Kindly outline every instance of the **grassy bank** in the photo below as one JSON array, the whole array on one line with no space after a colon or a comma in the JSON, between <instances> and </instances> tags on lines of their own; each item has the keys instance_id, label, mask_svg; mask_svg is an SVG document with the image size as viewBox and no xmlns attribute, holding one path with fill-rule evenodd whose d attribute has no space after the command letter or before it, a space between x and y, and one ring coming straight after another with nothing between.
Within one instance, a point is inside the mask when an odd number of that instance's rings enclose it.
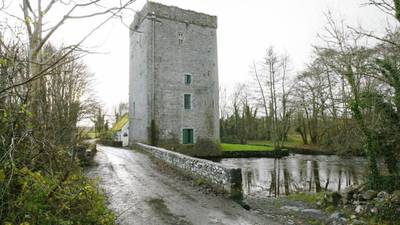
<instances>
[{"instance_id":1,"label":"grassy bank","mask_svg":"<svg viewBox=\"0 0 400 225\"><path fill-rule=\"evenodd\" d=\"M291 147L303 147L305 146L310 147L310 145L304 145L302 140L300 136L296 135L289 135L288 140L284 142L284 146ZM273 142L270 140L250 140L249 139L248 144L253 145L264 145L273 146Z\"/></svg>"},{"instance_id":2,"label":"grassy bank","mask_svg":"<svg viewBox=\"0 0 400 225\"><path fill-rule=\"evenodd\" d=\"M289 154L288 151L278 151L274 150L272 146L258 145L251 145L235 144L231 144L223 143L221 144L222 152L222 158L236 158L261 157L265 157L278 158L286 156Z\"/></svg>"},{"instance_id":3,"label":"grassy bank","mask_svg":"<svg viewBox=\"0 0 400 225\"><path fill-rule=\"evenodd\" d=\"M222 149L224 152L229 151L244 151L242 152L251 151L273 151L273 147L271 146L252 145L236 144L232 144L222 143L221 145Z\"/></svg>"},{"instance_id":4,"label":"grassy bank","mask_svg":"<svg viewBox=\"0 0 400 225\"><path fill-rule=\"evenodd\" d=\"M293 135L289 135L288 140L283 142L283 148L288 149L291 153L302 154L312 154L319 155L321 154L326 155L324 154L330 155L336 153L331 149L321 148L321 146L319 145L307 144L303 144L303 142L300 136L299 135L291 134ZM249 145L259 145L268 146L272 148L273 144L274 143L270 140L250 140L246 143Z\"/></svg>"}]
</instances>

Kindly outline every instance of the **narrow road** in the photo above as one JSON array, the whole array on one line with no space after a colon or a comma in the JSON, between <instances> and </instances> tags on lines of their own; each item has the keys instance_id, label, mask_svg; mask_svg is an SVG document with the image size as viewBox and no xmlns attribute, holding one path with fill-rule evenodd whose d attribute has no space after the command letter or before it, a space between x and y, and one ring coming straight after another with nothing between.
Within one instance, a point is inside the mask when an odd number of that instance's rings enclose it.
<instances>
[{"instance_id":1,"label":"narrow road","mask_svg":"<svg viewBox=\"0 0 400 225\"><path fill-rule=\"evenodd\" d=\"M232 200L213 194L205 194L194 187L188 182L169 174L162 173L154 163L150 160L148 156L142 153L123 149L103 146L98 146L98 151L95 160L99 164L88 171L88 177L100 177L100 185L108 197L110 209L114 211L118 217L118 223L122 225L191 225L231 225L280 224L270 220L268 217L244 209Z\"/></svg>"}]
</instances>

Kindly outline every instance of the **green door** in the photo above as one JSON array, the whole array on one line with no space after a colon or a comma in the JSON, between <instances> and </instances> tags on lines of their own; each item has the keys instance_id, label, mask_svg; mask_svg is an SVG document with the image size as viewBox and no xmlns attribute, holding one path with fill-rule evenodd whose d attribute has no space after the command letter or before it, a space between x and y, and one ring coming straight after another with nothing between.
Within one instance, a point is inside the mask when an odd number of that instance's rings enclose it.
<instances>
[{"instance_id":1,"label":"green door","mask_svg":"<svg viewBox=\"0 0 400 225\"><path fill-rule=\"evenodd\" d=\"M182 133L183 132L182 136L183 134L182 143L185 144L193 144L193 129L183 129Z\"/></svg>"}]
</instances>

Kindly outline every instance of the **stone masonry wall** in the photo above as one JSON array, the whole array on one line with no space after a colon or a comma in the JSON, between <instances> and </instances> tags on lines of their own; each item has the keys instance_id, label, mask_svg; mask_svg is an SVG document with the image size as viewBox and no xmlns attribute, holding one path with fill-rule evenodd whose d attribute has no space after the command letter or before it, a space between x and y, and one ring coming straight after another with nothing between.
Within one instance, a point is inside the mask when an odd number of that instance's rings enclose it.
<instances>
[{"instance_id":1,"label":"stone masonry wall","mask_svg":"<svg viewBox=\"0 0 400 225\"><path fill-rule=\"evenodd\" d=\"M163 161L175 168L194 178L203 178L209 184L213 187L219 190L223 190L229 194L233 198L238 199L242 199L242 174L240 168L232 168L224 166L221 164L206 160L192 157L181 154L164 149L143 144L139 143L138 142L137 146L142 149L148 152L158 159Z\"/></svg>"},{"instance_id":2,"label":"stone masonry wall","mask_svg":"<svg viewBox=\"0 0 400 225\"><path fill-rule=\"evenodd\" d=\"M149 51L151 40L151 21L147 20L144 20L140 29L137 32L130 29L130 57L129 61L130 65L129 69L130 73L129 80L129 140L130 144L137 142L146 142L148 137L148 130L150 118L150 110L151 88L150 84L152 83L150 73L151 69L151 65L148 61L150 51Z\"/></svg>"},{"instance_id":3,"label":"stone masonry wall","mask_svg":"<svg viewBox=\"0 0 400 225\"><path fill-rule=\"evenodd\" d=\"M136 14L130 30L130 67L129 100L130 104L129 113L130 144L132 145L136 142L150 144L150 137L154 135L159 142L175 142L182 143L183 129L193 129L193 138L194 144L199 140L209 140L215 142L219 142L219 98L217 40L217 17L204 14L171 6L167 6L149 1L140 12ZM184 94L191 94L192 109L184 109ZM192 75L192 84L185 84L185 74ZM150 131L154 120L155 132Z\"/></svg>"},{"instance_id":4,"label":"stone masonry wall","mask_svg":"<svg viewBox=\"0 0 400 225\"><path fill-rule=\"evenodd\" d=\"M156 79L154 84L156 88L155 111L157 124L159 129L159 139L166 139L181 138L181 128L193 128L195 133L195 139L207 139L215 141L219 141L219 121L218 92L219 88L218 83L217 52L216 30L214 28L202 27L192 24L188 26L184 23L162 19L158 19L162 22L156 24L156 28L155 75ZM192 109L188 110L183 108L183 94L192 94ZM192 74L192 84L188 85L184 84L184 74ZM178 43L178 35L179 31L183 36L183 42L180 46Z\"/></svg>"}]
</instances>

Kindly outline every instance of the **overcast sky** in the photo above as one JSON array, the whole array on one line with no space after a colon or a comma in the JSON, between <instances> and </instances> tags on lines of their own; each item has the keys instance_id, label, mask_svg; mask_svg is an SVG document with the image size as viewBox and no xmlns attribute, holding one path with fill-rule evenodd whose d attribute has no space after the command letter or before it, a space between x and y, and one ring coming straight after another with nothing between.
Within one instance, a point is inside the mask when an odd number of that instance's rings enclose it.
<instances>
[{"instance_id":1,"label":"overcast sky","mask_svg":"<svg viewBox=\"0 0 400 225\"><path fill-rule=\"evenodd\" d=\"M156 0L159 2L218 16L218 53L220 86L224 86L230 89L238 82L244 82L250 79L249 68L253 61L259 61L263 59L267 47L274 46L278 52L285 52L290 56L292 64L292 72L300 71L309 60L311 45L317 43L317 33L321 32L326 21L324 15L328 10L332 11L336 18L341 18L353 26L362 25L370 30L381 31L387 22L386 16L374 7L362 7L366 0L250 0L246 1L230 0ZM128 101L129 69L129 35L128 28L119 21L112 21L98 31L85 45L105 54L88 55L85 59L91 71L95 74L96 80L95 90L98 96L109 110L122 101ZM58 38L67 43L74 39L76 33L85 29L85 23L79 22L58 33ZM135 3L135 8L140 9L146 1L140 0ZM125 18L126 22L130 23L133 19L133 14L131 18Z\"/></svg>"}]
</instances>

